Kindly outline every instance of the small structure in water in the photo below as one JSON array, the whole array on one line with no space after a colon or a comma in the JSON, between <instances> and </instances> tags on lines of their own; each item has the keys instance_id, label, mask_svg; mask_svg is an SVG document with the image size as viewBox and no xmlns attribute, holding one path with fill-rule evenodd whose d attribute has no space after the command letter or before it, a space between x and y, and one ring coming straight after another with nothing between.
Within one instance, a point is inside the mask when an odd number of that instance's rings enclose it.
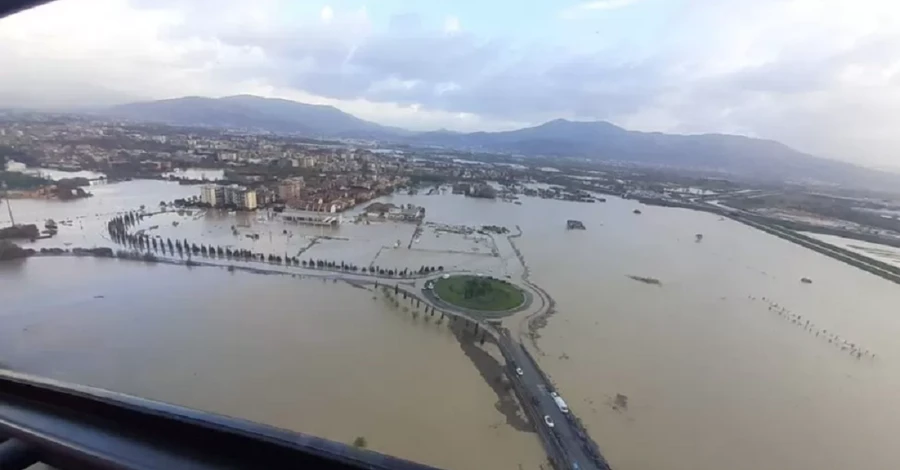
<instances>
[{"instance_id":1,"label":"small structure in water","mask_svg":"<svg viewBox=\"0 0 900 470\"><path fill-rule=\"evenodd\" d=\"M582 230L586 229L586 228L582 222L578 220L571 219L567 221L567 229L571 230L572 229L578 229Z\"/></svg>"},{"instance_id":2,"label":"small structure in water","mask_svg":"<svg viewBox=\"0 0 900 470\"><path fill-rule=\"evenodd\" d=\"M703 234L699 233L698 233L694 236L696 237L695 241L698 242L702 241L703 239Z\"/></svg>"},{"instance_id":3,"label":"small structure in water","mask_svg":"<svg viewBox=\"0 0 900 470\"><path fill-rule=\"evenodd\" d=\"M802 279L801 277L801 282L805 284L811 284L812 282L812 280L810 278L804 277Z\"/></svg>"},{"instance_id":4,"label":"small structure in water","mask_svg":"<svg viewBox=\"0 0 900 470\"><path fill-rule=\"evenodd\" d=\"M628 275L628 277L636 281L642 282L647 284L661 286L662 284L660 280L655 278L649 277L640 276L632 275Z\"/></svg>"},{"instance_id":5,"label":"small structure in water","mask_svg":"<svg viewBox=\"0 0 900 470\"><path fill-rule=\"evenodd\" d=\"M638 209L636 209L632 212L635 214L639 214L643 213Z\"/></svg>"}]
</instances>

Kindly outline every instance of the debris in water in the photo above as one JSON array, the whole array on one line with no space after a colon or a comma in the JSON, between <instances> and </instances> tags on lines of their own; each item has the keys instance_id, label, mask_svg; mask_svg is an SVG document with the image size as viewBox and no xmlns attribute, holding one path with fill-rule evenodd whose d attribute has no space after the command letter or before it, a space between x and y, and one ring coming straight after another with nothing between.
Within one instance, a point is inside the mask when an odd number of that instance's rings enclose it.
<instances>
[{"instance_id":1,"label":"debris in water","mask_svg":"<svg viewBox=\"0 0 900 470\"><path fill-rule=\"evenodd\" d=\"M660 280L655 278L631 275L628 275L628 277L634 280L648 284L656 285L661 286L662 284Z\"/></svg>"},{"instance_id":2,"label":"debris in water","mask_svg":"<svg viewBox=\"0 0 900 470\"><path fill-rule=\"evenodd\" d=\"M628 397L626 395L617 393L613 404L613 408L617 410L627 410L628 401Z\"/></svg>"},{"instance_id":3,"label":"debris in water","mask_svg":"<svg viewBox=\"0 0 900 470\"><path fill-rule=\"evenodd\" d=\"M812 282L812 280L810 278L804 277L802 279L801 277L801 282L805 284L811 284Z\"/></svg>"},{"instance_id":4,"label":"debris in water","mask_svg":"<svg viewBox=\"0 0 900 470\"><path fill-rule=\"evenodd\" d=\"M571 219L567 221L567 229L579 229L584 230L585 228L584 223L578 220Z\"/></svg>"}]
</instances>

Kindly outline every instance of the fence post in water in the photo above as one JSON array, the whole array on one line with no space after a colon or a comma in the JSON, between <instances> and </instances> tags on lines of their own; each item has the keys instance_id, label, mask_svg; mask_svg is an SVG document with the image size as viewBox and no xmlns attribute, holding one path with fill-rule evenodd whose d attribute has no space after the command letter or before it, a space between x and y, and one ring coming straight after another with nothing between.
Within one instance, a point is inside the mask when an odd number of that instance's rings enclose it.
<instances>
[{"instance_id":1,"label":"fence post in water","mask_svg":"<svg viewBox=\"0 0 900 470\"><path fill-rule=\"evenodd\" d=\"M395 295L398 294L398 286L399 285L395 284Z\"/></svg>"},{"instance_id":2,"label":"fence post in water","mask_svg":"<svg viewBox=\"0 0 900 470\"><path fill-rule=\"evenodd\" d=\"M475 325L473 332L476 334L477 334L479 325L478 323L473 324Z\"/></svg>"},{"instance_id":3,"label":"fence post in water","mask_svg":"<svg viewBox=\"0 0 900 470\"><path fill-rule=\"evenodd\" d=\"M420 306L420 300L418 299L416 299L416 307L419 308ZM427 311L427 307L426 305L426 309Z\"/></svg>"},{"instance_id":4,"label":"fence post in water","mask_svg":"<svg viewBox=\"0 0 900 470\"><path fill-rule=\"evenodd\" d=\"M483 333L481 338L480 340L480 344L483 345L485 341L485 334Z\"/></svg>"}]
</instances>

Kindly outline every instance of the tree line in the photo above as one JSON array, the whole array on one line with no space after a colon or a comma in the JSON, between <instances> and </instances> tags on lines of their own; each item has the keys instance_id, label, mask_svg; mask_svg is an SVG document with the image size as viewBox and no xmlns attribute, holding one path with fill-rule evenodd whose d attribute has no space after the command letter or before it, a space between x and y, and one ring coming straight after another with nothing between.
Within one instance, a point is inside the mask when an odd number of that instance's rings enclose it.
<instances>
[{"instance_id":1,"label":"tree line","mask_svg":"<svg viewBox=\"0 0 900 470\"><path fill-rule=\"evenodd\" d=\"M444 266L422 266L417 270L406 268L402 269L377 266L360 266L346 262L311 258L307 260L302 260L296 256L266 254L245 249L191 243L186 239L177 239L152 237L144 233L130 233L129 229L144 219L144 214L132 211L113 218L108 223L108 233L114 242L140 252L157 252L168 253L173 256L177 253L180 258L195 256L214 257L248 261L256 261L287 265L300 266L307 268L326 269L402 278L444 271Z\"/></svg>"}]
</instances>

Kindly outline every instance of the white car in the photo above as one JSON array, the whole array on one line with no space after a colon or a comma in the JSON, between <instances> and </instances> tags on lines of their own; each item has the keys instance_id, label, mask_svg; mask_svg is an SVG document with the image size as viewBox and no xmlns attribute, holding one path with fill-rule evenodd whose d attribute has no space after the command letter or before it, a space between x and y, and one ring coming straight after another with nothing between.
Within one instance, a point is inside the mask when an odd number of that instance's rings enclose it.
<instances>
[{"instance_id":1,"label":"white car","mask_svg":"<svg viewBox=\"0 0 900 470\"><path fill-rule=\"evenodd\" d=\"M554 424L552 420L549 416L550 415L545 415L544 417L544 421L547 426L551 428L555 427L554 426Z\"/></svg>"},{"instance_id":2,"label":"white car","mask_svg":"<svg viewBox=\"0 0 900 470\"><path fill-rule=\"evenodd\" d=\"M519 367L517 367L516 370L517 375L521 376L525 375L524 374L523 370Z\"/></svg>"},{"instance_id":3,"label":"white car","mask_svg":"<svg viewBox=\"0 0 900 470\"><path fill-rule=\"evenodd\" d=\"M558 396L557 392L553 391L552 392L551 390L550 395L553 398L557 398Z\"/></svg>"}]
</instances>

